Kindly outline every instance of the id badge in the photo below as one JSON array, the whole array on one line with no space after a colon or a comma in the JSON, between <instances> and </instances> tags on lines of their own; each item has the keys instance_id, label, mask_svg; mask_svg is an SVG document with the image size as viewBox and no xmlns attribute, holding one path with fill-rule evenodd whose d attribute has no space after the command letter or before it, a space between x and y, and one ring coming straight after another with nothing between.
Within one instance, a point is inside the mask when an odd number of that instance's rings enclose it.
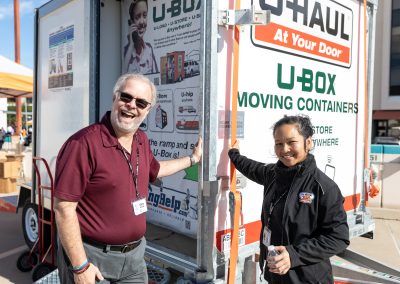
<instances>
[{"instance_id":1,"label":"id badge","mask_svg":"<svg viewBox=\"0 0 400 284\"><path fill-rule=\"evenodd\" d=\"M262 243L267 247L270 245L271 237L271 230L266 227L268 226L264 226L263 235Z\"/></svg>"},{"instance_id":2,"label":"id badge","mask_svg":"<svg viewBox=\"0 0 400 284\"><path fill-rule=\"evenodd\" d=\"M143 198L132 202L132 205L134 213L136 216L141 214L147 212L147 208L146 199Z\"/></svg>"}]
</instances>

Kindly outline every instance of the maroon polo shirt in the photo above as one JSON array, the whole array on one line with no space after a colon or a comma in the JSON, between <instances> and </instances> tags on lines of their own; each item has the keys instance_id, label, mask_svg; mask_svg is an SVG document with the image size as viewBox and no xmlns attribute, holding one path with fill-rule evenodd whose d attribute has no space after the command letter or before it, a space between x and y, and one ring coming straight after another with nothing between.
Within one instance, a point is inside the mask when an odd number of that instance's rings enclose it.
<instances>
[{"instance_id":1,"label":"maroon polo shirt","mask_svg":"<svg viewBox=\"0 0 400 284\"><path fill-rule=\"evenodd\" d=\"M79 220L82 236L107 244L122 244L139 239L144 235L146 228L146 213L136 216L133 211L132 202L137 200L134 183L128 163L123 153L123 149L118 142L110 121L110 112L107 112L100 123L93 124L79 131L73 135L64 143L57 157L55 181L55 196L59 199L78 203L77 213ZM149 181L154 181L157 177L160 165L153 155L146 134L140 130L136 130L137 140L133 139L131 153L128 157L136 174L137 149L139 149L139 173L137 181L138 190L141 197L147 199Z\"/></svg>"}]
</instances>

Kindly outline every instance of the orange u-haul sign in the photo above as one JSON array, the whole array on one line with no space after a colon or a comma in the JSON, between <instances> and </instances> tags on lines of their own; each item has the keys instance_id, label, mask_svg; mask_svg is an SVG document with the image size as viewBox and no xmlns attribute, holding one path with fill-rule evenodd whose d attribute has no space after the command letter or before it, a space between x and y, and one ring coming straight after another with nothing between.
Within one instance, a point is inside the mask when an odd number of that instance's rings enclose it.
<instances>
[{"instance_id":1,"label":"orange u-haul sign","mask_svg":"<svg viewBox=\"0 0 400 284\"><path fill-rule=\"evenodd\" d=\"M345 67L350 67L351 63L352 43L353 37L353 13L351 9L335 1L305 1L301 4L296 1L288 1L282 0L276 1L258 0L258 5L264 10L270 10L272 15L276 16L269 25L255 26L252 30L252 41L254 45L287 53L298 56Z\"/></svg>"}]
</instances>

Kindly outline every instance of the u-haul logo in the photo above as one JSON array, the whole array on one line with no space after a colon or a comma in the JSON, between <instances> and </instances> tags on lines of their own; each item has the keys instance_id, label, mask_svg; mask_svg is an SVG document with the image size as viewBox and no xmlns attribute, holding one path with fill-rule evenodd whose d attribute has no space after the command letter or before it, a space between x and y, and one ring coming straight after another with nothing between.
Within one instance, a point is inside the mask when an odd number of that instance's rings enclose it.
<instances>
[{"instance_id":1,"label":"u-haul logo","mask_svg":"<svg viewBox=\"0 0 400 284\"><path fill-rule=\"evenodd\" d=\"M252 0L257 3L262 10L271 10L271 23L265 26L258 26L252 27L252 40L254 45L324 62L349 68L351 63L353 32L353 13L351 9L332 0L305 0L301 1L287 0Z\"/></svg>"}]
</instances>

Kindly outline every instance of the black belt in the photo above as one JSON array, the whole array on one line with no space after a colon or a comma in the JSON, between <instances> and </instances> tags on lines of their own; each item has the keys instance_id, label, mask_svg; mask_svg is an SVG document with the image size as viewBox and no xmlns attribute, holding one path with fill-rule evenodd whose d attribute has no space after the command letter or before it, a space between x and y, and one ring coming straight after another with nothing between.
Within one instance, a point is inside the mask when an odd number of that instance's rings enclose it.
<instances>
[{"instance_id":1,"label":"black belt","mask_svg":"<svg viewBox=\"0 0 400 284\"><path fill-rule=\"evenodd\" d=\"M121 245L109 245L84 237L82 237L83 242L98 248L103 249L104 252L111 251L115 251L123 253L126 253L134 249L140 245L142 239Z\"/></svg>"}]
</instances>

